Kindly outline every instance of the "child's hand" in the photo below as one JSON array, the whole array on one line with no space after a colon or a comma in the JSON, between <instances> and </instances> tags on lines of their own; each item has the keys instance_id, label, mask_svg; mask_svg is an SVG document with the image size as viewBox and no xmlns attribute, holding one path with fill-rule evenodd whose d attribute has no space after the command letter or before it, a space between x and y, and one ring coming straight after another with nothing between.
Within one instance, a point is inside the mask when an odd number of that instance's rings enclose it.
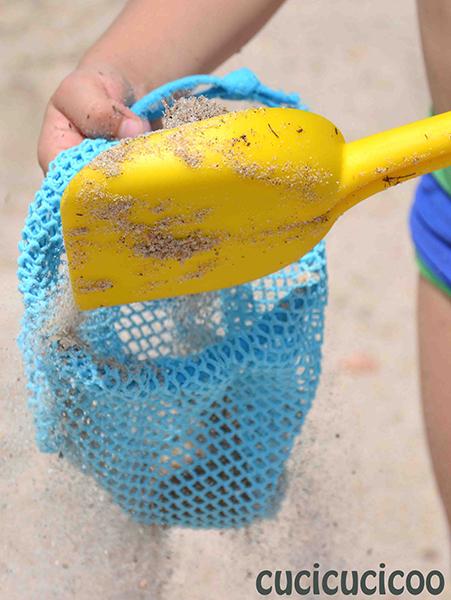
<instances>
[{"instance_id":1,"label":"child's hand","mask_svg":"<svg viewBox=\"0 0 451 600\"><path fill-rule=\"evenodd\" d=\"M127 106L131 105L137 92L119 71L108 65L91 65L79 67L65 78L50 99L44 119L38 145L38 160L45 173L50 161L54 159L59 152L78 144L86 137L124 138L136 136L150 130L150 125L131 112Z\"/></svg>"},{"instance_id":2,"label":"child's hand","mask_svg":"<svg viewBox=\"0 0 451 600\"><path fill-rule=\"evenodd\" d=\"M79 143L86 137L102 137L113 138L132 137L150 130L149 124L142 121L127 108L137 97L165 82L190 74L209 72L243 46L265 23L283 2L283 0L218 0L194 0L187 12L185 0L129 0L111 26L86 53L79 67L62 82L50 100L44 120L38 147L38 160L45 172L49 163L58 153Z\"/></svg>"}]
</instances>

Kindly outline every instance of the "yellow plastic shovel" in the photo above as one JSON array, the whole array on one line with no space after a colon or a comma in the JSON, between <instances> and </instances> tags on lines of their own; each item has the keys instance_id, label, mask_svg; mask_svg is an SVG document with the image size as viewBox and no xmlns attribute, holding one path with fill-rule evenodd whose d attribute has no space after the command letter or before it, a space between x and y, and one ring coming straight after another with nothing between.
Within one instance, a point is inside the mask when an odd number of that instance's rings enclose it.
<instances>
[{"instance_id":1,"label":"yellow plastic shovel","mask_svg":"<svg viewBox=\"0 0 451 600\"><path fill-rule=\"evenodd\" d=\"M61 208L64 238L75 302L83 309L197 293L237 285L276 271L301 257L323 238L341 214L368 196L406 180L451 164L451 112L348 143L333 123L318 115L288 108L258 108L224 115L124 141L101 154L74 177L64 193Z\"/></svg>"}]
</instances>

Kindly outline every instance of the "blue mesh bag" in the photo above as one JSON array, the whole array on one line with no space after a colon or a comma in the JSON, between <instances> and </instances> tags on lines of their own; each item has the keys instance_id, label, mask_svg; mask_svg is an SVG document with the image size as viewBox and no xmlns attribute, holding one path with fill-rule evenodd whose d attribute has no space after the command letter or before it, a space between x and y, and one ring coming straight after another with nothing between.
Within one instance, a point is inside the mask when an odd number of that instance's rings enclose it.
<instances>
[{"instance_id":1,"label":"blue mesh bag","mask_svg":"<svg viewBox=\"0 0 451 600\"><path fill-rule=\"evenodd\" d=\"M35 419L37 443L42 451L61 453L97 481L132 518L140 523L201 527L239 527L275 513L283 497L285 464L314 397L320 375L324 312L327 298L326 260L323 242L297 262L276 273L244 285L205 294L111 307L78 313L71 308L72 321L64 326L64 335L54 336L58 310L64 314L61 289L68 289L60 215L60 198L70 179L99 153L119 142L88 138L77 147L62 152L54 161L29 210L21 241L18 275L25 308L19 342L23 355L30 395L29 404ZM305 109L296 95L274 91L261 84L252 72L243 68L224 77L192 76L173 82L153 91L134 105L134 112L151 120L162 115L163 102L182 90L212 98L250 101L270 106L287 106Z\"/></svg>"}]
</instances>

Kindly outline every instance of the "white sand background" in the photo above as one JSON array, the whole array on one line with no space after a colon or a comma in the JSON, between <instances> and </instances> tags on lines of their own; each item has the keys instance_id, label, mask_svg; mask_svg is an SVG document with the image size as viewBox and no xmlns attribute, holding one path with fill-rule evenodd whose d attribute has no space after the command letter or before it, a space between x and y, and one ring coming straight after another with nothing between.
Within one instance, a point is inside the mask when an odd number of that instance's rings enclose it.
<instances>
[{"instance_id":1,"label":"white sand background","mask_svg":"<svg viewBox=\"0 0 451 600\"><path fill-rule=\"evenodd\" d=\"M406 220L414 186L411 182L373 198L344 217L329 236L330 295L321 387L291 461L289 491L277 519L238 531L226 532L152 529L133 524L95 485L56 456L39 454L34 444L34 431L26 407L25 384L15 340L22 311L16 287L16 245L27 207L42 179L35 158L36 141L46 100L61 78L73 67L82 51L105 27L123 4L117 0L58 2L54 0L0 1L0 118L0 507L0 600L251 600L257 597L254 578L260 569L309 569L316 560L325 568L372 568L385 561L389 569L446 569L449 562L445 524L430 467L422 424L418 386L415 329L415 270ZM345 1L291 0L251 43L219 70L223 73L239 66L251 66L268 85L299 92L311 107L336 122L349 140L425 116L429 103L419 45L413 0Z\"/></svg>"}]
</instances>

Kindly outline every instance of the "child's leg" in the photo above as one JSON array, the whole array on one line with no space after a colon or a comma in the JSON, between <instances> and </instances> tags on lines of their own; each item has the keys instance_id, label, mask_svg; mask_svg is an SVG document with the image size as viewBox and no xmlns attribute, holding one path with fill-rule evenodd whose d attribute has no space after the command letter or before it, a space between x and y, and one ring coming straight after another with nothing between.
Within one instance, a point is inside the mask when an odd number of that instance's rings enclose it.
<instances>
[{"instance_id":1,"label":"child's leg","mask_svg":"<svg viewBox=\"0 0 451 600\"><path fill-rule=\"evenodd\" d=\"M426 426L434 469L450 525L451 527L451 297L423 277L419 275L418 294L418 325L421 381L421 388Z\"/></svg>"}]
</instances>

